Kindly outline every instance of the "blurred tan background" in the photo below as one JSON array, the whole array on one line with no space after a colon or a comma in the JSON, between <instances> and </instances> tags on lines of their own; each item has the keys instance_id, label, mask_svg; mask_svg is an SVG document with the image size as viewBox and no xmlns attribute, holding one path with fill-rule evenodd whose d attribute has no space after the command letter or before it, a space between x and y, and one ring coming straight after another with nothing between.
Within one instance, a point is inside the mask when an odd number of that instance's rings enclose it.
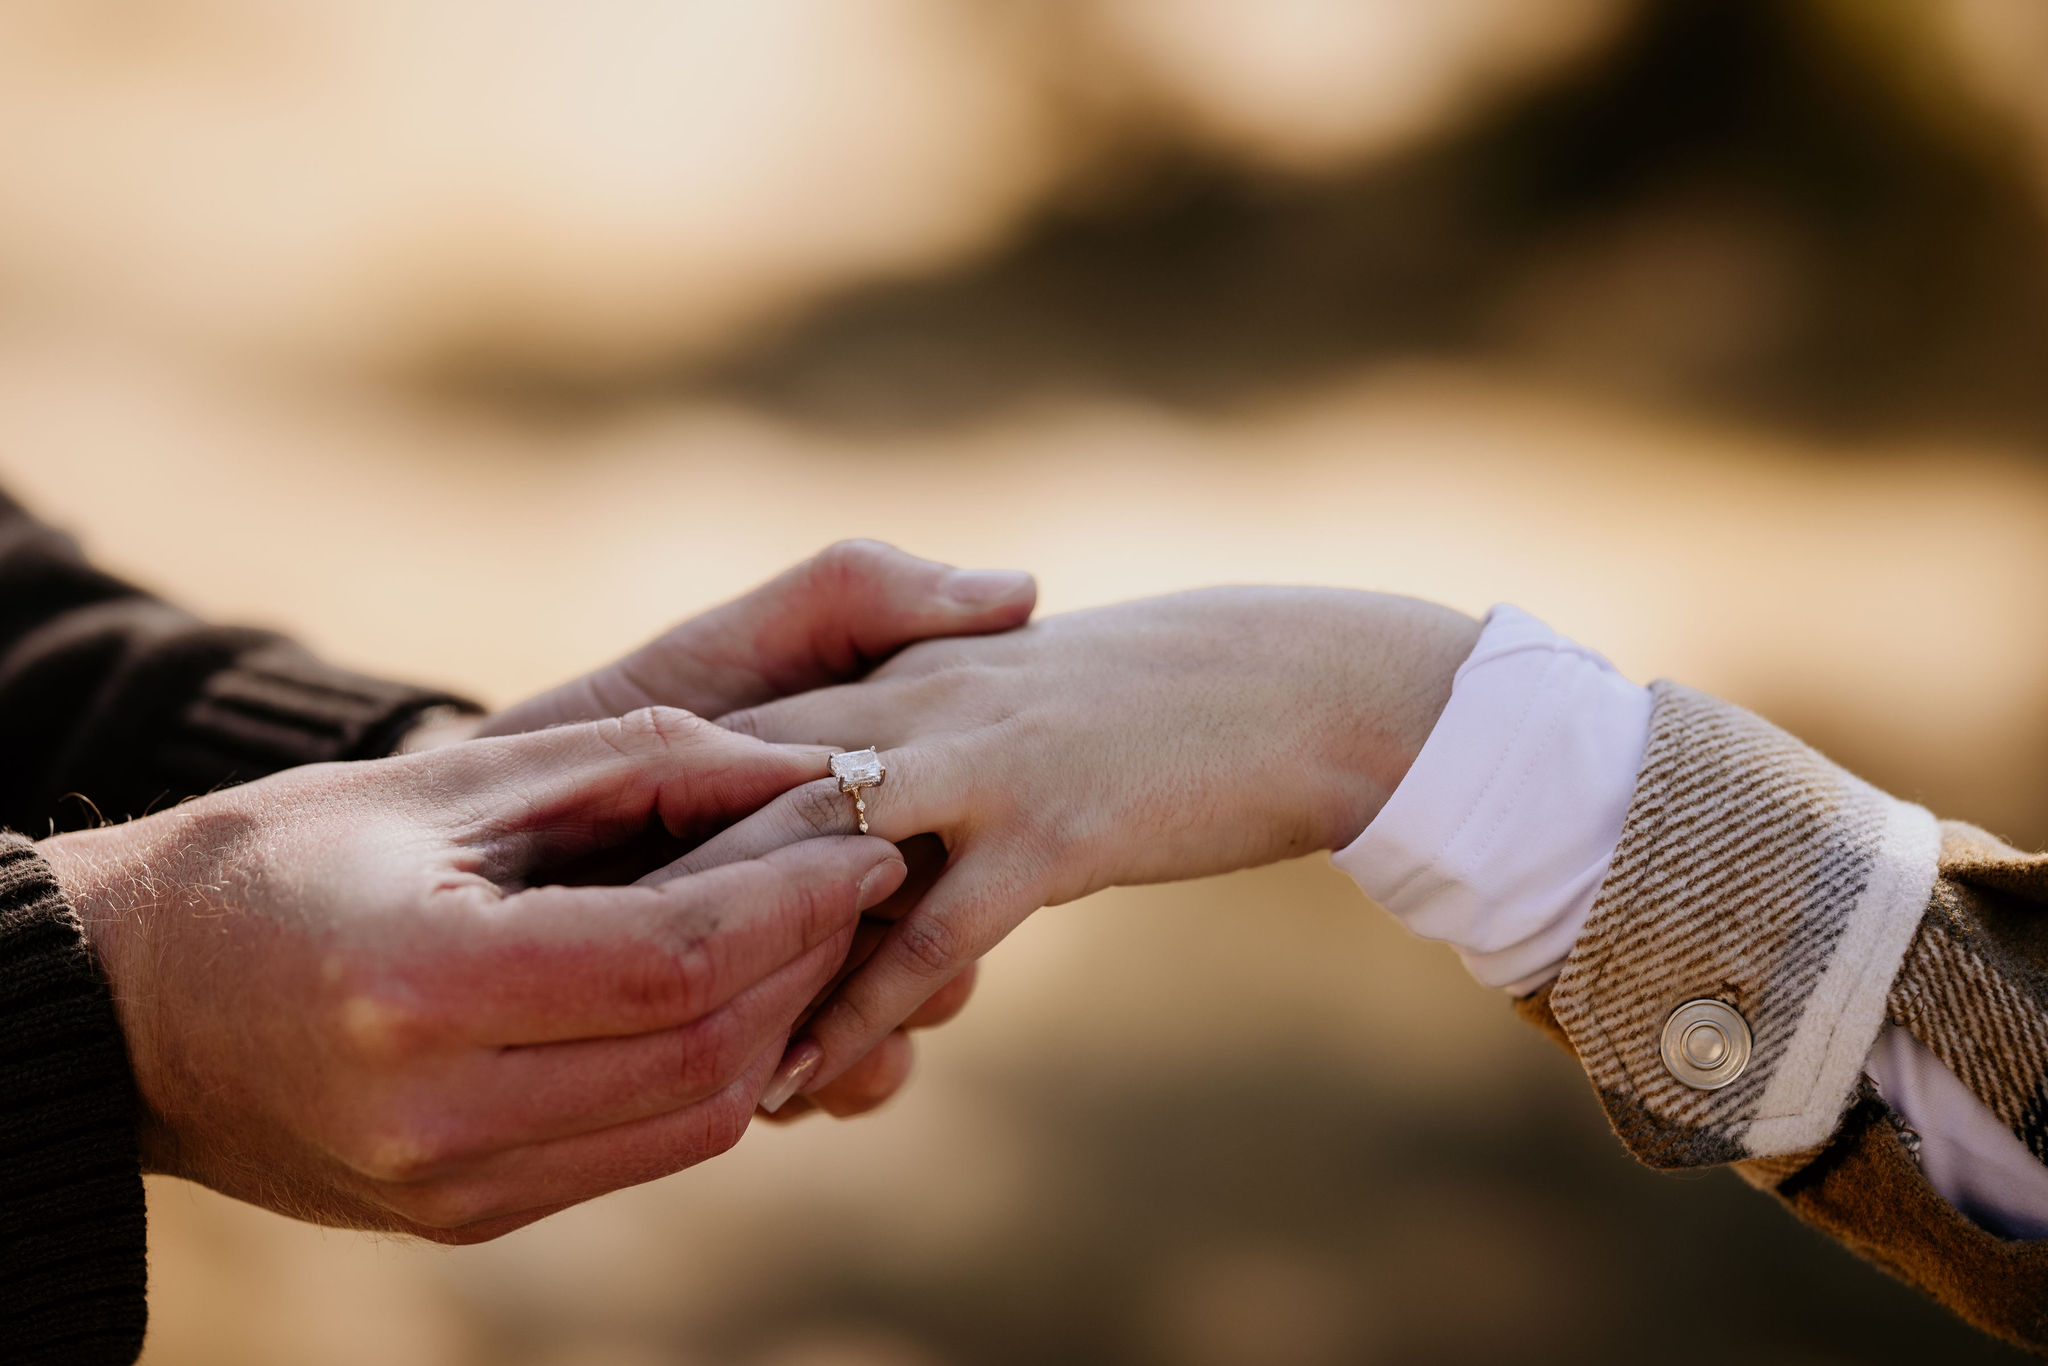
<instances>
[{"instance_id":1,"label":"blurred tan background","mask_svg":"<svg viewBox=\"0 0 2048 1366\"><path fill-rule=\"evenodd\" d=\"M1412 591L1474 610L1513 599L1647 678L1671 674L1753 705L1891 787L2037 848L2048 839L2048 84L2048 23L2031 1L1283 0L350 0L20 0L0 10L0 475L101 557L211 615L286 626L342 661L508 701L597 662L842 535L880 535L933 557L1037 569L1049 612L1197 583L1298 580ZM757 1131L729 1158L467 1251L310 1230L176 1183L152 1186L152 1362L759 1366L1231 1366L1640 1360L1818 1363L2008 1359L1721 1175L1676 1180L1636 1169L1611 1140L1577 1071L1439 952L1405 937L1319 859L1201 884L1109 894L1038 917L992 958L970 1013L929 1041L912 1091L872 1120Z\"/></svg>"}]
</instances>

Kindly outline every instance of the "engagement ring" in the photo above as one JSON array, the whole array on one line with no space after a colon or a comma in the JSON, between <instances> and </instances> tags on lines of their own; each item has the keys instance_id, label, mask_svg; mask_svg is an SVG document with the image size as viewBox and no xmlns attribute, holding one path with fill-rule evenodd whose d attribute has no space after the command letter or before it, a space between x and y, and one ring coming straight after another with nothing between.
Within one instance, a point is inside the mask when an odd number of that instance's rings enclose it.
<instances>
[{"instance_id":1,"label":"engagement ring","mask_svg":"<svg viewBox=\"0 0 2048 1366\"><path fill-rule=\"evenodd\" d=\"M865 803L860 794L862 788L882 785L887 773L877 751L872 746L862 750L835 754L829 759L830 774L838 779L842 792L854 795L860 833L867 834L869 829L865 813Z\"/></svg>"}]
</instances>

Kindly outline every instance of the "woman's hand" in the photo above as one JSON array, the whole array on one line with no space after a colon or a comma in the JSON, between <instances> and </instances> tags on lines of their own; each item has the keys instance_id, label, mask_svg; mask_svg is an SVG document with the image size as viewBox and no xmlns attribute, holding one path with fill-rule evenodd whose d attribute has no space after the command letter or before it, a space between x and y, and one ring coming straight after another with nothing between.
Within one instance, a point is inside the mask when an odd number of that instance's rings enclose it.
<instances>
[{"instance_id":1,"label":"woman's hand","mask_svg":"<svg viewBox=\"0 0 2048 1366\"><path fill-rule=\"evenodd\" d=\"M934 831L948 850L947 865L888 929L857 940L856 956L871 951L810 1020L767 1097L818 1093L1036 908L1073 899L1107 886L1202 876L1344 845L1363 829L1401 780L1448 699L1453 675L1477 638L1478 623L1450 610L1407 599L1330 590L1225 588L1056 617L1004 636L915 645L858 684L826 689L726 716L723 723L762 738L882 749L887 778L862 793L873 832L895 841ZM682 860L677 869L703 869L815 835L854 829L854 802L830 779L798 788Z\"/></svg>"},{"instance_id":2,"label":"woman's hand","mask_svg":"<svg viewBox=\"0 0 2048 1366\"><path fill-rule=\"evenodd\" d=\"M825 752L763 745L678 711L649 709L612 719L374 762L308 766L192 801L157 816L41 842L111 985L143 1107L143 1163L302 1219L466 1242L496 1236L570 1204L705 1160L738 1140L799 1016L844 961L859 916L903 881L903 858L882 839L820 838L659 886L547 885L548 875L655 834L697 839L818 773Z\"/></svg>"}]
</instances>

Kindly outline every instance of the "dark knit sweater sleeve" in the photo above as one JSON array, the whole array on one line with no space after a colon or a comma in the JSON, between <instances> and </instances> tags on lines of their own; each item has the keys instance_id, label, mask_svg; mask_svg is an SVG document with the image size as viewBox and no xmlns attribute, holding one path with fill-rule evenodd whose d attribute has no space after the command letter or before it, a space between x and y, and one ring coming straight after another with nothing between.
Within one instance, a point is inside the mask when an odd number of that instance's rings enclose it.
<instances>
[{"instance_id":1,"label":"dark knit sweater sleeve","mask_svg":"<svg viewBox=\"0 0 2048 1366\"><path fill-rule=\"evenodd\" d=\"M34 845L17 835L0 835L0 1090L0 1358L12 1363L132 1361L140 1350L146 1320L144 1206L137 1148L136 1101L110 993L97 974L77 920Z\"/></svg>"},{"instance_id":2,"label":"dark knit sweater sleeve","mask_svg":"<svg viewBox=\"0 0 2048 1366\"><path fill-rule=\"evenodd\" d=\"M389 752L424 710L457 698L337 670L275 633L209 625L89 565L73 543L0 494L0 825L36 835L144 814L218 787L310 762L375 757ZM136 1144L136 1099L113 1004L63 893L29 840L0 833L0 1362L128 1362L139 1352L146 1318L143 1195Z\"/></svg>"},{"instance_id":3,"label":"dark knit sweater sleeve","mask_svg":"<svg viewBox=\"0 0 2048 1366\"><path fill-rule=\"evenodd\" d=\"M0 494L0 825L36 835L144 814L189 796L305 763L387 754L422 710L457 699L436 692L369 678L329 666L295 644L271 632L209 625L89 565L69 538L40 523Z\"/></svg>"}]
</instances>

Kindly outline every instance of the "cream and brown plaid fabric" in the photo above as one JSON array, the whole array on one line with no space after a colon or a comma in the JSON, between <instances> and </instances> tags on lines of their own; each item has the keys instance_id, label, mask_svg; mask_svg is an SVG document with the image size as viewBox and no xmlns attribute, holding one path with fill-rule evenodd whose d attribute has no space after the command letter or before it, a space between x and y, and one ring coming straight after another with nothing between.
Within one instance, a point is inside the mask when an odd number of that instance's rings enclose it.
<instances>
[{"instance_id":1,"label":"cream and brown plaid fabric","mask_svg":"<svg viewBox=\"0 0 2048 1366\"><path fill-rule=\"evenodd\" d=\"M2048 856L2029 855L1880 792L1749 712L1674 684L1658 683L1648 750L1622 838L1585 930L1557 979L1519 1007L1578 1054L1621 1140L1643 1161L1659 1168L1730 1163L1814 1224L1988 1330L2048 1355L2048 1243L1997 1239L1944 1203L1922 1179L1898 1121L1860 1071L1886 1018L1906 1026L2041 1158L2048 1161ZM1721 1090L1694 1090L1665 1070L1659 1045L1672 1010L1700 997L1734 1006L1753 1031L1751 1064Z\"/></svg>"},{"instance_id":2,"label":"cream and brown plaid fabric","mask_svg":"<svg viewBox=\"0 0 2048 1366\"><path fill-rule=\"evenodd\" d=\"M2048 1162L2048 958L2048 855L2020 853L1974 827L1950 822L1944 826L1943 876L1889 998L1889 1015L1913 1033L2044 1162Z\"/></svg>"}]
</instances>

